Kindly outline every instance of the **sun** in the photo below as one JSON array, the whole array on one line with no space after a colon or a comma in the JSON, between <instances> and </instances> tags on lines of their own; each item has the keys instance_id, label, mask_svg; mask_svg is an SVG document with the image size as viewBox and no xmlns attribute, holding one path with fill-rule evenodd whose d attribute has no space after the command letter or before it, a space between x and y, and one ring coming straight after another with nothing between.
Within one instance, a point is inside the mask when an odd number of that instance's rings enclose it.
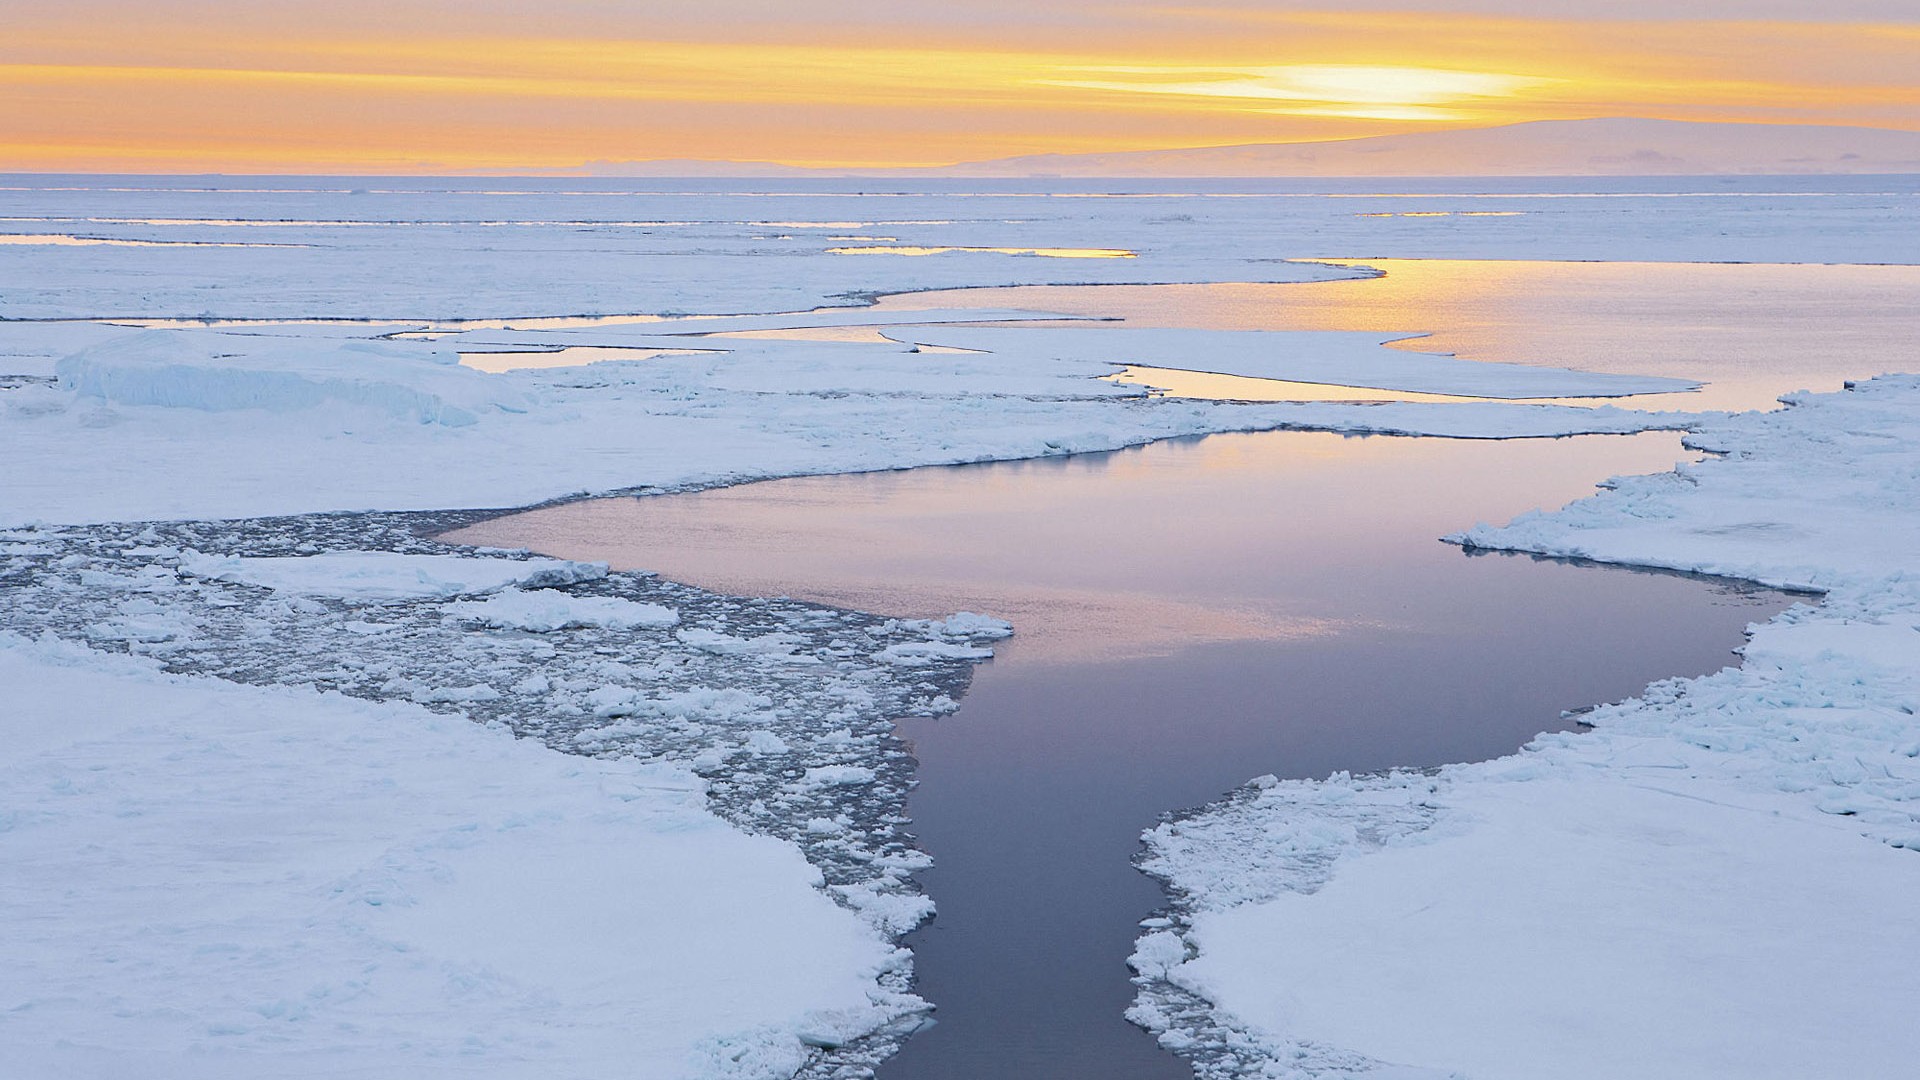
<instances>
[{"instance_id":1,"label":"sun","mask_svg":"<svg viewBox=\"0 0 1920 1080\"><path fill-rule=\"evenodd\" d=\"M1506 73L1453 70L1433 67L1329 64L1299 64L1226 68L1118 66L1077 69L1087 77L1037 80L1046 85L1137 94L1173 95L1197 99L1225 99L1243 110L1283 114L1379 119L1454 121L1476 118L1474 105L1492 100L1511 99L1554 84L1560 80Z\"/></svg>"}]
</instances>

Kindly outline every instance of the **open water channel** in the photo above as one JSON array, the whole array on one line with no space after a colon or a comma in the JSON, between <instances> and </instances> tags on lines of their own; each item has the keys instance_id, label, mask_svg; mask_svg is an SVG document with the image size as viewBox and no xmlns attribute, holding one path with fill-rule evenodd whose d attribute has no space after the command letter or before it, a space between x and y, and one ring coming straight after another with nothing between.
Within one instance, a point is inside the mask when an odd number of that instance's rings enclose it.
<instances>
[{"instance_id":1,"label":"open water channel","mask_svg":"<svg viewBox=\"0 0 1920 1080\"><path fill-rule=\"evenodd\" d=\"M1296 777L1480 759L1511 752L1538 731L1569 727L1561 712L1631 695L1657 677L1708 672L1731 662L1747 622L1766 619L1786 599L1710 581L1497 555L1470 556L1435 539L1447 530L1585 494L1597 476L1667 467L1682 454L1674 435L1469 443L1279 433L1214 437L1070 459L774 481L688 495L579 502L502 519L450 537L648 569L732 595L787 595L883 613L924 616L971 609L1004 615L1021 628L978 673L957 714L900 725L920 767L908 813L935 866L922 878L940 913L911 937L921 993L938 1006L938 1021L881 1070L889 1078L1175 1078L1186 1068L1121 1018L1132 992L1124 962L1138 923L1164 901L1157 885L1130 868L1140 832L1164 812L1205 802L1263 772Z\"/></svg>"},{"instance_id":2,"label":"open water channel","mask_svg":"<svg viewBox=\"0 0 1920 1080\"><path fill-rule=\"evenodd\" d=\"M1165 901L1157 885L1131 868L1140 832L1167 812L1204 803L1262 773L1299 777L1483 759L1512 752L1537 732L1576 725L1576 710L1634 694L1654 678L1705 673L1732 662L1744 630L1793 598L1712 580L1461 551L1438 538L1465 527L1585 496L1606 476L1664 470L1690 455L1671 434L1487 442L1270 433L1210 437L1074 458L772 481L691 494L582 501L496 519L449 538L612 562L735 595L785 595L893 615L932 616L968 609L1010 618L1018 630L979 671L957 714L899 725L920 766L909 808L919 840L937 864L922 876L939 915L906 940L939 1021L881 1069L885 1080L1140 1080L1189 1074L1121 1016L1133 993L1124 964L1139 922ZM1589 264L1476 264L1449 282L1442 264L1390 266L1385 280L1310 285L983 290L887 299L882 306L995 306L1125 316L1133 325L1441 331L1423 346L1480 358L1712 378L1714 387L1656 404L1669 408L1761 407L1779 392L1871 374L1915 326L1879 294L1909 286L1907 268L1626 267ZM1181 391L1259 397L1245 386Z\"/></svg>"}]
</instances>

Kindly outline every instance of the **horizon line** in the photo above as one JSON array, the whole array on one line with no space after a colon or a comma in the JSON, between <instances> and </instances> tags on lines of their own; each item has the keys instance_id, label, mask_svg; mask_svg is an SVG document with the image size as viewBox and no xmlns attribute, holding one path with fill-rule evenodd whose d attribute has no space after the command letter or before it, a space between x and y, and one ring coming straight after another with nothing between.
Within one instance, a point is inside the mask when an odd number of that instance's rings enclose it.
<instances>
[{"instance_id":1,"label":"horizon line","mask_svg":"<svg viewBox=\"0 0 1920 1080\"><path fill-rule=\"evenodd\" d=\"M99 172L0 168L0 175L30 176L407 177L486 177L536 179L799 179L810 173L822 178L895 178L1011 162L1057 160L1064 162L1103 158L1288 147L1330 147L1411 138L1423 140L1547 125L1586 125L1625 121L1675 126L1762 129L1812 129L1920 136L1920 129L1853 124L1752 121L1698 121L1631 115L1599 117L1547 118L1438 130L1316 139L1226 142L1172 147L1144 147L1118 150L1023 153L927 164L810 164L760 157L728 158L674 157L617 159L601 158L516 171L469 170L454 168L404 172L220 170L216 171L142 170ZM1734 176L1905 176L1920 173L1920 161L1912 172L1857 173L1815 170L1636 173L1563 171L1544 173L1361 173L1332 175L1209 173L1126 176L955 176L951 179L1175 179L1297 180L1501 177L1515 179L1528 178ZM682 162L699 165L791 170L803 176L781 176L695 172L629 176L594 174L592 168L642 167Z\"/></svg>"}]
</instances>

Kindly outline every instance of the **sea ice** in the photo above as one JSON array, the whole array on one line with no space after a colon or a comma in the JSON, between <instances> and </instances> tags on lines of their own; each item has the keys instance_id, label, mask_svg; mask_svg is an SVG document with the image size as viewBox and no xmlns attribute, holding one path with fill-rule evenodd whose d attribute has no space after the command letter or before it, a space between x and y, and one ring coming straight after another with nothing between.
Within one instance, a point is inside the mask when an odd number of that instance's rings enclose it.
<instances>
[{"instance_id":1,"label":"sea ice","mask_svg":"<svg viewBox=\"0 0 1920 1080\"><path fill-rule=\"evenodd\" d=\"M562 755L456 716L299 689L257 688L158 673L149 661L0 637L0 681L10 689L0 728L9 748L4 774L7 872L0 886L0 1056L14 1076L376 1077L387 1076L787 1078L808 1056L802 1033L831 1032L844 1040L889 1019L901 1006L875 995L873 979L902 958L868 923L812 888L819 876L792 846L729 827L705 809L704 785L683 767Z\"/></svg>"},{"instance_id":2,"label":"sea ice","mask_svg":"<svg viewBox=\"0 0 1920 1080\"><path fill-rule=\"evenodd\" d=\"M644 347L654 347L661 338L772 331L940 324L1086 320L1085 316L1016 309L975 309L875 310L857 307L762 315L664 317L580 327L546 327L540 319L511 320L508 328L461 330L454 343L460 345L511 346L581 344L633 345L635 339L649 342Z\"/></svg>"},{"instance_id":3,"label":"sea ice","mask_svg":"<svg viewBox=\"0 0 1920 1080\"><path fill-rule=\"evenodd\" d=\"M193 679L160 676L139 662L6 637L0 657L10 707L0 720L18 769L65 769L50 782L1 777L0 826L10 870L0 887L10 924L46 928L0 944L0 997L0 1058L54 1074L120 1075L133 1058L209 1048L197 1075L421 1075L473 1039L463 1075L783 1077L802 1067L821 1077L882 1058L925 1009L909 991L907 957L886 944L932 911L908 875L925 865L902 828L910 771L890 732L894 717L945 712L966 678L964 659L904 670L871 657L894 644L944 639L937 624L716 595L595 564L493 554L464 556L416 534L435 519L370 515L23 529L0 535L7 624L18 634L153 658ZM784 944L802 976L786 985L808 1004L795 1014L754 1014L753 993L729 996L740 970L690 951L647 951L646 937L679 929L679 905L712 893L705 917L754 919L752 931L690 930L685 950L794 932L819 940ZM319 853L359 844L371 860L383 911L407 936L360 940L352 923L314 923L300 874L325 883ZM203 905L192 941L235 946L243 958L195 963L137 921L136 908L175 928L175 907L137 905L141 889ZM668 857L626 868L608 852L653 850L620 830L623 814L656 815L649 786L664 785L693 826L666 819ZM65 774L88 780L90 851L69 832L32 833L48 809L77 808ZM879 962L836 966L834 901ZM216 868L250 851L264 877L217 900ZM42 667L133 673L101 682L107 711ZM219 1010L235 986L269 1009L244 1030ZM138 864L107 841L119 811L137 815ZM521 736L497 770L468 752L504 739L486 727ZM131 983L103 958L107 956L171 968ZM56 905L52 896L80 877L96 882L86 903ZM315 1050L340 1022L360 1032L331 1058ZM760 653L709 652L674 635L669 615L698 643L742 643ZM35 836L72 854L15 871L12 859L41 859ZM656 1012L669 1033L615 1018L627 1008ZM425 808L445 802L477 825L440 824ZM107 952L61 957L62 944L99 939ZM147 722L168 725L166 739L121 737ZM381 941L410 946L386 967L366 967L391 952ZM606 778L647 777L636 793ZM542 1026L566 1027L564 1038L535 1039ZM539 881L503 882L509 865Z\"/></svg>"},{"instance_id":4,"label":"sea ice","mask_svg":"<svg viewBox=\"0 0 1920 1080\"><path fill-rule=\"evenodd\" d=\"M1900 1011L1920 995L1920 923L1909 900L1920 887L1920 548L1912 544L1920 501L1920 378L1886 375L1837 394L1792 396L1787 410L1722 417L1688 438L1723 455L1664 475L1620 479L1598 497L1457 536L1464 544L1730 575L1826 592L1819 606L1798 606L1753 631L1740 668L1652 685L1641 697L1589 712L1590 733L1542 736L1514 757L1423 773L1254 785L1224 802L1150 830L1143 867L1168 882L1177 900L1176 930L1146 934L1134 962L1142 992L1131 1016L1196 1061L1202 1075L1351 1076L1384 1062L1482 1079L1638 1077L1694 1080L1899 1075L1920 1052L1920 1033Z\"/></svg>"},{"instance_id":5,"label":"sea ice","mask_svg":"<svg viewBox=\"0 0 1920 1080\"><path fill-rule=\"evenodd\" d=\"M123 406L156 406L219 412L247 409L286 413L331 404L362 408L424 424L467 426L490 412L523 412L528 404L510 385L459 365L457 354L417 342L333 342L322 348L303 340L203 331L151 330L72 353L55 365L61 387L83 397Z\"/></svg>"},{"instance_id":6,"label":"sea ice","mask_svg":"<svg viewBox=\"0 0 1920 1080\"><path fill-rule=\"evenodd\" d=\"M252 192L185 191L118 180L109 189L63 182L14 184L0 194L0 217L48 220L17 232L70 233L74 217L92 218L88 233L109 240L174 242L151 246L0 246L0 318L202 317L449 319L534 315L801 311L883 293L982 286L1208 281L1313 281L1367 275L1361 270L1288 261L1386 256L1465 259L1911 263L1920 244L1907 198L1894 189L1783 190L1773 178L1727 179L1678 199L1666 181L1611 178L1474 188L1458 182L1414 191L1406 181L1317 181L1321 194L1254 181L1026 181L1019 190L955 189L954 181L887 181L884 193L859 180L772 183L729 190L688 190L678 181L487 180L380 181L380 188L352 194L249 181ZM930 258L858 258L830 253L850 243L826 228L785 228L778 223L840 221L852 205L885 206L843 225L890 247L958 249ZM1006 254L995 249L1125 249L1131 259L1056 259ZM298 245L283 247L210 247L178 241L232 243L239 229L248 243ZM1520 213L1513 217L1464 216L1456 211Z\"/></svg>"},{"instance_id":7,"label":"sea ice","mask_svg":"<svg viewBox=\"0 0 1920 1080\"><path fill-rule=\"evenodd\" d=\"M402 554L390 552L336 551L310 555L254 557L212 555L189 551L180 555L179 570L189 575L255 585L293 594L336 597L375 602L486 593L516 585L536 589L598 579L607 575L607 564L538 558L530 559L489 558L448 554ZM460 614L501 611L528 612L530 603L524 596L503 601L500 608L480 608L470 605L454 609Z\"/></svg>"},{"instance_id":8,"label":"sea ice","mask_svg":"<svg viewBox=\"0 0 1920 1080\"><path fill-rule=\"evenodd\" d=\"M773 476L865 470L1110 450L1163 438L1214 432L1286 428L1486 438L1629 432L1690 427L1692 414L1508 403L1242 404L1144 397L1143 390L1106 381L1114 366L1088 357L1053 359L1045 351L951 354L915 353L903 344L730 339L648 339L711 342L726 352L493 375L443 362L454 353L433 343L284 338L204 329L167 329L112 340L60 360L63 386L31 385L0 392L0 421L13 467L0 474L0 523L219 518L334 510L458 508L525 505L574 494L638 488L685 489ZM1475 363L1412 357L1471 375ZM1269 334L1271 347L1285 351L1295 335ZM1366 346L1395 365L1394 351Z\"/></svg>"},{"instance_id":9,"label":"sea ice","mask_svg":"<svg viewBox=\"0 0 1920 1080\"><path fill-rule=\"evenodd\" d=\"M1593 736L1545 738L1516 759L1422 775L1263 785L1152 833L1149 868L1176 883L1183 907L1141 942L1139 1019L1208 1068L1335 1074L1382 1056L1452 1068L1652 1074L1630 1028L1666 1003L1644 1042L1664 1062L1893 1076L1915 1056L1898 1003L1911 1000L1912 919L1881 901L1911 893L1915 744L1913 381L1885 380L1762 418L1506 404L1230 404L1152 399L1106 380L1114 357L1025 329L913 331L942 342L992 332L1002 351L950 355L890 343L696 339L708 332L962 321L989 314L809 310L909 290L1019 284L1335 280L1376 272L1275 256L1913 261L1915 219L1879 194L1772 195L1746 185L1680 200L1606 180L1589 192L1216 197L1208 191L889 192L857 242L810 228L858 190L574 192L575 182L432 181L355 193L9 188L0 211L51 237L92 216L106 245L0 245L0 527L0 623L8 758L0 814L0 1061L41 1075L773 1077L868 1067L921 1015L894 937L928 917L903 813L912 770L890 720L951 711L971 661L1008 628L984 617L894 621L780 601L732 600L587 564L453 554L414 533L467 521L316 512L517 506L594 490L698 488L762 477L1069 454L1207 432L1280 428L1492 438L1679 428L1730 456L1465 542L1730 573L1829 589L1825 604L1763 628L1738 669L1593 712ZM1355 374L1498 396L1679 389L1541 369L1506 370L1378 347L1276 335L1235 339L1233 367L1355 382ZM520 349L593 343L719 351L496 376L455 365L461 344ZM1228 367L1185 335L1106 337L1068 333L1103 348L1130 339L1186 366ZM928 259L844 259L829 248L867 242L956 250ZM1717 996L1679 1001L1657 979L1677 953ZM1544 970L1605 1001L1596 1024L1541 989ZM1134 259L1055 260L1002 254L1004 248L1127 248ZM665 316L631 325L565 328L537 317L575 313ZM384 337L465 316L491 323L439 341ZM199 318L163 329L13 319ZM1416 211L1527 211L1526 229ZM1715 1058L1701 1040L1752 1031L1747 1057ZM1407 917L1384 950L1362 912ZM1360 994L1341 965L1364 956L1377 981ZM1708 885L1746 889L1745 906L1700 894ZM1832 881L1872 881L1872 895L1833 896ZM1270 933L1277 911L1312 939Z\"/></svg>"},{"instance_id":10,"label":"sea ice","mask_svg":"<svg viewBox=\"0 0 1920 1080\"><path fill-rule=\"evenodd\" d=\"M662 605L639 603L618 598L577 596L551 589L527 590L508 588L483 600L461 602L449 605L447 611L460 617L478 620L491 626L545 632L572 627L596 627L615 630L669 628L679 623L678 613Z\"/></svg>"},{"instance_id":11,"label":"sea ice","mask_svg":"<svg viewBox=\"0 0 1920 1080\"><path fill-rule=\"evenodd\" d=\"M904 666L922 666L938 659L989 659L993 654L992 649L966 644L943 641L929 641L894 644L875 654L877 659Z\"/></svg>"}]
</instances>

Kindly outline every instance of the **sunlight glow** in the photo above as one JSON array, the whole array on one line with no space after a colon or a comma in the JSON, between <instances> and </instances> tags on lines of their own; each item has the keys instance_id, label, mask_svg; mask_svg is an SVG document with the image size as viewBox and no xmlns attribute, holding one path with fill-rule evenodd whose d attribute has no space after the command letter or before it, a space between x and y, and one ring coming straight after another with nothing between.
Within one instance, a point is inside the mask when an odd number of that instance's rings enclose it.
<instances>
[{"instance_id":1,"label":"sunlight glow","mask_svg":"<svg viewBox=\"0 0 1920 1080\"><path fill-rule=\"evenodd\" d=\"M1515 75L1415 67L1355 65L1285 65L1229 70L1135 67L1089 68L1087 73L1107 77L1049 81L1047 85L1131 93L1234 99L1273 113L1403 120L1471 120L1473 112L1453 107L1491 98L1507 98L1558 81Z\"/></svg>"},{"instance_id":2,"label":"sunlight glow","mask_svg":"<svg viewBox=\"0 0 1920 1080\"><path fill-rule=\"evenodd\" d=\"M1454 127L1607 116L1920 128L1920 29L1912 25L1500 17L1455 13L1127 6L1014 26L966 16L970 0L952 0L952 20L897 11L881 30L797 8L735 26L718 15L667 25L582 0L553 0L550 21L486 6L457 21L417 0L344 8L321 22L294 9L204 0L195 17L129 0L75 0L9 13L0 52L0 171L478 172L577 171L659 159L719 159L837 167L932 165L1026 154L1099 152L1352 138Z\"/></svg>"}]
</instances>

